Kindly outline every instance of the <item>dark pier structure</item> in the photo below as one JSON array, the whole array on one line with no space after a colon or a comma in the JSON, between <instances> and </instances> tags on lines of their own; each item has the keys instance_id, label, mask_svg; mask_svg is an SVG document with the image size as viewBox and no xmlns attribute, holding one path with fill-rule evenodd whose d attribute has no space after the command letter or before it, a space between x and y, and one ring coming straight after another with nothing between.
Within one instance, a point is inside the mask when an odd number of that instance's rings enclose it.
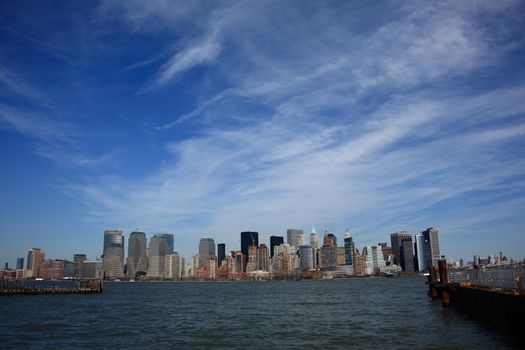
<instances>
[{"instance_id":1,"label":"dark pier structure","mask_svg":"<svg viewBox=\"0 0 525 350\"><path fill-rule=\"evenodd\" d=\"M23 281L8 281L4 280L0 281L0 296L25 295L59 294L87 294L102 293L102 281L98 279L92 280L71 281L67 286L60 283L56 283L44 281L40 283L35 282L28 284Z\"/></svg>"},{"instance_id":2,"label":"dark pier structure","mask_svg":"<svg viewBox=\"0 0 525 350\"><path fill-rule=\"evenodd\" d=\"M525 345L525 289L523 289L522 265L516 266L498 267L461 272L447 272L446 260L439 260L438 265L438 275L433 266L430 270L430 274L428 278L429 294L433 299L441 299L444 307L456 307L511 336L521 345Z\"/></svg>"}]
</instances>

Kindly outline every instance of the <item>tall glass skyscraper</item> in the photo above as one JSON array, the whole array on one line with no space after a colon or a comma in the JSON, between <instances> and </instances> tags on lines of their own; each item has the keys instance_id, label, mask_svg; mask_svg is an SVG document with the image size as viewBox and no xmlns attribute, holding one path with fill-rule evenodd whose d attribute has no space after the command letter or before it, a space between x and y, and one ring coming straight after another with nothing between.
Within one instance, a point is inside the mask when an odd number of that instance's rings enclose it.
<instances>
[{"instance_id":1,"label":"tall glass skyscraper","mask_svg":"<svg viewBox=\"0 0 525 350\"><path fill-rule=\"evenodd\" d=\"M419 233L415 235L416 253L416 254L418 265L417 267L419 271L423 272L427 270L429 266L427 264L427 260L425 252L425 239L423 234Z\"/></svg>"},{"instance_id":2,"label":"tall glass skyscraper","mask_svg":"<svg viewBox=\"0 0 525 350\"><path fill-rule=\"evenodd\" d=\"M350 230L346 230L344 237L345 260L345 265L352 265L354 264L355 256L355 245L351 236Z\"/></svg>"},{"instance_id":3,"label":"tall glass skyscraper","mask_svg":"<svg viewBox=\"0 0 525 350\"><path fill-rule=\"evenodd\" d=\"M120 278L124 276L124 237L121 230L105 230L104 233L103 268L104 272L104 277L111 279Z\"/></svg>"},{"instance_id":4,"label":"tall glass skyscraper","mask_svg":"<svg viewBox=\"0 0 525 350\"><path fill-rule=\"evenodd\" d=\"M311 245L300 245L299 248L300 270L302 271L306 271L311 270L315 268L314 257L315 256L314 249Z\"/></svg>"}]
</instances>

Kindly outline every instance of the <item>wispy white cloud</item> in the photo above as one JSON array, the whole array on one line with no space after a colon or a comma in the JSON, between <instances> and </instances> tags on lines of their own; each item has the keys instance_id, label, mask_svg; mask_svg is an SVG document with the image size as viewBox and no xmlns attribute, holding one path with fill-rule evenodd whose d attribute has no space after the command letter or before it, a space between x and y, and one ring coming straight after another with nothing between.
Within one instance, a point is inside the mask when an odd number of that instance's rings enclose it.
<instances>
[{"instance_id":1,"label":"wispy white cloud","mask_svg":"<svg viewBox=\"0 0 525 350\"><path fill-rule=\"evenodd\" d=\"M146 65L152 74L141 83L149 98L158 93L180 97L175 82L194 69L214 76L184 86L195 105L180 102L171 120L159 119L153 132L168 154L142 176L110 176L103 172L60 187L86 204L85 218L109 226L140 226L149 232L169 231L190 237L212 234L236 249L239 230L256 229L265 235L282 233L286 226L308 228L313 224L339 233L348 226L357 231L362 245L383 240L390 231L400 228L421 229L430 224L448 228L451 236L483 221L473 219L459 226L460 215L474 215L477 209L493 220L516 214L523 203L515 198L523 192L523 122L525 85L517 79L508 87L489 79L476 85L479 72L490 73L502 56L522 45L514 43L502 28L485 27L485 19L510 14L517 5L491 6L485 3L382 3L380 12L372 4L291 3L278 1L221 3L114 1L102 3L99 12L101 22L120 25L133 33L164 37L160 56L151 55L123 70ZM20 132L45 140L37 149L40 155L59 161L62 156L84 167L117 160L120 153L111 153L75 152L60 147L60 137L75 139L66 128L35 116L7 111L0 119ZM181 237L179 249L186 255L193 252L197 241ZM12 79L0 77L13 91L20 90Z\"/></svg>"}]
</instances>

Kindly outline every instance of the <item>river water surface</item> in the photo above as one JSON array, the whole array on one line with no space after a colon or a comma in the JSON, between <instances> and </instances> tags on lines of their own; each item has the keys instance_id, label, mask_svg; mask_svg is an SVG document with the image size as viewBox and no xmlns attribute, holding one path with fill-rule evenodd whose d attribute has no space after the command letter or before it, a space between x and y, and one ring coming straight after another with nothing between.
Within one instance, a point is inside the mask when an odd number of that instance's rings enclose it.
<instances>
[{"instance_id":1,"label":"river water surface","mask_svg":"<svg viewBox=\"0 0 525 350\"><path fill-rule=\"evenodd\" d=\"M513 348L511 340L453 308L443 308L440 302L429 300L424 278L374 278L324 281L212 282L104 283L104 293L91 295L53 295L0 297L0 349L257 349L408 349L415 348L452 349L498 349Z\"/></svg>"}]
</instances>

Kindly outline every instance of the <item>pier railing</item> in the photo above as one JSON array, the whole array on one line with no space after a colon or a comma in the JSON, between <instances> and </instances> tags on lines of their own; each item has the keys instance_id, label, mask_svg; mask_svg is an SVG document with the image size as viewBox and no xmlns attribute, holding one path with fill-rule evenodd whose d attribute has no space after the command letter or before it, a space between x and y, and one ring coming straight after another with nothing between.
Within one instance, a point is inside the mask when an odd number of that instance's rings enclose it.
<instances>
[{"instance_id":1,"label":"pier railing","mask_svg":"<svg viewBox=\"0 0 525 350\"><path fill-rule=\"evenodd\" d=\"M453 270L449 271L448 275L450 282L469 282L476 286L491 287L524 290L525 288L525 263L517 263L519 264L514 264L486 267L482 267L465 270Z\"/></svg>"}]
</instances>

